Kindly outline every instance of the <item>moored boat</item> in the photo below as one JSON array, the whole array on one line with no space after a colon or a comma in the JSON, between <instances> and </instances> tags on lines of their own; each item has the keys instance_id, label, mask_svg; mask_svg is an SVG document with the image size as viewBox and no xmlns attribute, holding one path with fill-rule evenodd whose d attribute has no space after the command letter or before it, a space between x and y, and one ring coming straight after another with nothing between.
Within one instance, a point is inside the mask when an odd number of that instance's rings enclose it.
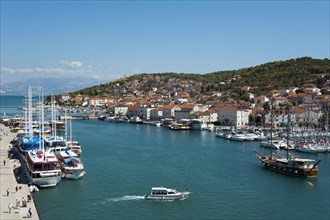
<instances>
[{"instance_id":1,"label":"moored boat","mask_svg":"<svg viewBox=\"0 0 330 220\"><path fill-rule=\"evenodd\" d=\"M56 186L57 183L61 181L61 173L60 162L57 157L53 151L37 150L39 151L30 151L26 152L26 159L27 175L29 179L33 184L41 187L45 187Z\"/></svg>"},{"instance_id":2,"label":"moored boat","mask_svg":"<svg viewBox=\"0 0 330 220\"><path fill-rule=\"evenodd\" d=\"M180 123L174 123L170 125L169 124L169 128L172 130L189 130L191 129L190 126Z\"/></svg>"},{"instance_id":3,"label":"moored boat","mask_svg":"<svg viewBox=\"0 0 330 220\"><path fill-rule=\"evenodd\" d=\"M171 189L163 187L152 187L151 192L150 194L145 196L145 199L150 200L175 200L187 198L191 192L186 191L182 192L179 192L174 189Z\"/></svg>"},{"instance_id":4,"label":"moored boat","mask_svg":"<svg viewBox=\"0 0 330 220\"><path fill-rule=\"evenodd\" d=\"M84 176L85 174L84 167L82 162L77 156L74 152L67 150L65 151L61 151L59 155L59 157L62 162L62 176L63 178L72 179L78 179Z\"/></svg>"},{"instance_id":5,"label":"moored boat","mask_svg":"<svg viewBox=\"0 0 330 220\"><path fill-rule=\"evenodd\" d=\"M318 151L315 147L311 146L298 145L293 148L297 151L307 153L313 153L311 154L315 153L318 153Z\"/></svg>"},{"instance_id":6,"label":"moored boat","mask_svg":"<svg viewBox=\"0 0 330 220\"><path fill-rule=\"evenodd\" d=\"M150 125L160 127L161 126L161 122L159 121L152 121L148 124Z\"/></svg>"},{"instance_id":7,"label":"moored boat","mask_svg":"<svg viewBox=\"0 0 330 220\"><path fill-rule=\"evenodd\" d=\"M68 141L67 140L66 145L68 148L79 156L82 152L80 143L77 141Z\"/></svg>"}]
</instances>

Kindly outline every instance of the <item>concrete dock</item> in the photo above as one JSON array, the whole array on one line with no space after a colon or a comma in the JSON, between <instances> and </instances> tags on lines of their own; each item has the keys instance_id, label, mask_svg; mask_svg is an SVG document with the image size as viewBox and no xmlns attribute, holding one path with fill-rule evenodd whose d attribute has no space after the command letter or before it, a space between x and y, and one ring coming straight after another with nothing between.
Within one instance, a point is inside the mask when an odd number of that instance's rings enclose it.
<instances>
[{"instance_id":1,"label":"concrete dock","mask_svg":"<svg viewBox=\"0 0 330 220\"><path fill-rule=\"evenodd\" d=\"M1 196L0 205L0 220L15 219L25 219L38 220L39 218L33 199L33 192L32 195L32 199L30 202L26 202L26 207L22 207L23 202L22 201L23 198L27 201L27 197L30 193L28 186L26 182L19 171L21 165L19 160L15 158L11 159L10 156L12 149L10 142L18 135L16 133L12 133L9 128L2 124L0 124L0 198ZM30 207L33 215L28 217L28 211ZM21 208L17 207L17 201L20 201ZM12 203L12 207L9 212L9 203ZM18 189L16 192L16 187Z\"/></svg>"}]
</instances>

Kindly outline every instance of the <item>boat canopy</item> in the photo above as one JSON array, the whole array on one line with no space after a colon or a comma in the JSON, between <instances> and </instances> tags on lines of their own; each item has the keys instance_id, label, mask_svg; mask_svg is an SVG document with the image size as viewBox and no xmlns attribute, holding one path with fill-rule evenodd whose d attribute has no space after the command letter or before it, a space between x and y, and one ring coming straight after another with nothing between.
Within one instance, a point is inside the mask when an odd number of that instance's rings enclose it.
<instances>
[{"instance_id":1,"label":"boat canopy","mask_svg":"<svg viewBox=\"0 0 330 220\"><path fill-rule=\"evenodd\" d=\"M163 187L152 187L152 191L158 191L163 190L167 190L167 188Z\"/></svg>"},{"instance_id":2,"label":"boat canopy","mask_svg":"<svg viewBox=\"0 0 330 220\"><path fill-rule=\"evenodd\" d=\"M312 159L298 158L294 158L291 160L298 162L311 162L316 161Z\"/></svg>"},{"instance_id":3,"label":"boat canopy","mask_svg":"<svg viewBox=\"0 0 330 220\"><path fill-rule=\"evenodd\" d=\"M66 164L71 162L73 159L74 158L70 157L66 159L64 159L64 161Z\"/></svg>"}]
</instances>

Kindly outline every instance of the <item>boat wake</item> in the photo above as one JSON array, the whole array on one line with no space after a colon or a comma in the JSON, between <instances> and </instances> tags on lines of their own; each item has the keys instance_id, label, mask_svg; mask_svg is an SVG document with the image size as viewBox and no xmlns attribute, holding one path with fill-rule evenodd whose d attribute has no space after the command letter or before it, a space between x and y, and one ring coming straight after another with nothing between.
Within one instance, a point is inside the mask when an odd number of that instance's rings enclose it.
<instances>
[{"instance_id":1,"label":"boat wake","mask_svg":"<svg viewBox=\"0 0 330 220\"><path fill-rule=\"evenodd\" d=\"M97 204L104 204L113 202L128 201L139 200L143 200L144 198L144 196L128 195L125 196L112 198L107 198Z\"/></svg>"},{"instance_id":2,"label":"boat wake","mask_svg":"<svg viewBox=\"0 0 330 220\"><path fill-rule=\"evenodd\" d=\"M308 181L307 182L310 186L314 186L314 184L312 182Z\"/></svg>"}]
</instances>

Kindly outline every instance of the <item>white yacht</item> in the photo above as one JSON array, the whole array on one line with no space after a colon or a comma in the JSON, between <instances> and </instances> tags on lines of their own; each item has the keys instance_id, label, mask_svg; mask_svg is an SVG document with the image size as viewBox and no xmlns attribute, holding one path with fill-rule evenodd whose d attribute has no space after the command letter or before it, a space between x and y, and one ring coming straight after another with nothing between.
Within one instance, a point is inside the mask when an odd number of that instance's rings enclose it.
<instances>
[{"instance_id":1,"label":"white yacht","mask_svg":"<svg viewBox=\"0 0 330 220\"><path fill-rule=\"evenodd\" d=\"M245 141L246 140L246 136L243 134L236 134L232 135L229 139L231 140L238 141Z\"/></svg>"},{"instance_id":2,"label":"white yacht","mask_svg":"<svg viewBox=\"0 0 330 220\"><path fill-rule=\"evenodd\" d=\"M59 155L59 157L62 162L62 176L63 178L72 179L78 179L84 176L85 174L84 167L82 162L78 157L77 159L77 154L69 150L65 150L67 151L61 151Z\"/></svg>"},{"instance_id":3,"label":"white yacht","mask_svg":"<svg viewBox=\"0 0 330 220\"><path fill-rule=\"evenodd\" d=\"M82 152L80 143L77 141L68 141L67 140L66 145L68 148L79 156Z\"/></svg>"},{"instance_id":4,"label":"white yacht","mask_svg":"<svg viewBox=\"0 0 330 220\"><path fill-rule=\"evenodd\" d=\"M279 148L285 145L282 140L275 140L271 141L269 140L267 141L263 141L260 143L260 147L263 147L277 149L281 149Z\"/></svg>"},{"instance_id":5,"label":"white yacht","mask_svg":"<svg viewBox=\"0 0 330 220\"><path fill-rule=\"evenodd\" d=\"M152 121L148 124L150 125L160 127L162 125L160 121Z\"/></svg>"},{"instance_id":6,"label":"white yacht","mask_svg":"<svg viewBox=\"0 0 330 220\"><path fill-rule=\"evenodd\" d=\"M33 184L41 187L45 187L56 186L57 183L61 181L61 167L60 162L53 150L39 150L37 151L30 151L26 152L26 159L27 175L29 179Z\"/></svg>"},{"instance_id":7,"label":"white yacht","mask_svg":"<svg viewBox=\"0 0 330 220\"><path fill-rule=\"evenodd\" d=\"M150 195L146 195L145 198L145 199L150 200L174 200L187 198L191 192L186 191L184 192L178 192L174 189L171 189L163 187L152 187Z\"/></svg>"}]
</instances>

